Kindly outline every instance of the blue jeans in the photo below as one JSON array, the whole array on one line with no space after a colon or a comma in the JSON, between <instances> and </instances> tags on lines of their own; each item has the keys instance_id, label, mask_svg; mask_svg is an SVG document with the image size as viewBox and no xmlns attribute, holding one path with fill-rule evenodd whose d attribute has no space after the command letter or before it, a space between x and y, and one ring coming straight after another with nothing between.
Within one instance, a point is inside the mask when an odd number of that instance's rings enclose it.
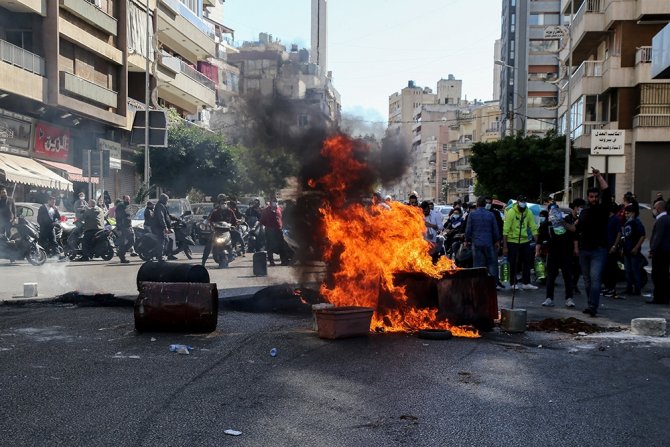
<instances>
[{"instance_id":1,"label":"blue jeans","mask_svg":"<svg viewBox=\"0 0 670 447\"><path fill-rule=\"evenodd\" d=\"M597 312L599 305L602 277L605 265L607 261L607 256L608 252L606 248L595 248L597 249L587 250L580 249L580 263L585 285L585 290L588 300L588 307Z\"/></svg>"},{"instance_id":2,"label":"blue jeans","mask_svg":"<svg viewBox=\"0 0 670 447\"><path fill-rule=\"evenodd\" d=\"M473 267L485 267L488 269L489 275L497 279L498 275L498 260L496 251L494 245L488 246L473 246Z\"/></svg>"},{"instance_id":3,"label":"blue jeans","mask_svg":"<svg viewBox=\"0 0 670 447\"><path fill-rule=\"evenodd\" d=\"M641 275L642 269L642 257L639 253L636 255L628 254L624 254L624 260L626 279L627 287L626 285L626 290L635 293L640 293L642 285Z\"/></svg>"}]
</instances>

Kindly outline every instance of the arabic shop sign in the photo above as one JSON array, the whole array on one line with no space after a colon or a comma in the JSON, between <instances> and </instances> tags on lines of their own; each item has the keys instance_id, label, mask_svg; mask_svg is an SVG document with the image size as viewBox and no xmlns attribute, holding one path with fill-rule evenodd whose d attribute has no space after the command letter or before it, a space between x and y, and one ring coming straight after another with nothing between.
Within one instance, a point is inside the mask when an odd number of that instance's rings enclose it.
<instances>
[{"instance_id":1,"label":"arabic shop sign","mask_svg":"<svg viewBox=\"0 0 670 447\"><path fill-rule=\"evenodd\" d=\"M0 152L6 152L19 155L29 156L30 142L32 124L29 118L23 116L0 110Z\"/></svg>"},{"instance_id":2,"label":"arabic shop sign","mask_svg":"<svg viewBox=\"0 0 670 447\"><path fill-rule=\"evenodd\" d=\"M597 130L593 129L591 135L591 155L624 155L625 135L625 130Z\"/></svg>"},{"instance_id":3,"label":"arabic shop sign","mask_svg":"<svg viewBox=\"0 0 670 447\"><path fill-rule=\"evenodd\" d=\"M122 170L122 164L121 145L116 142L99 138L98 141L98 150L105 151L109 151L109 169L118 170Z\"/></svg>"},{"instance_id":4,"label":"arabic shop sign","mask_svg":"<svg viewBox=\"0 0 670 447\"><path fill-rule=\"evenodd\" d=\"M37 122L35 129L35 140L34 153L37 155L60 161L67 161L69 154L71 141L70 137L70 133L68 129L55 126L42 122Z\"/></svg>"}]
</instances>

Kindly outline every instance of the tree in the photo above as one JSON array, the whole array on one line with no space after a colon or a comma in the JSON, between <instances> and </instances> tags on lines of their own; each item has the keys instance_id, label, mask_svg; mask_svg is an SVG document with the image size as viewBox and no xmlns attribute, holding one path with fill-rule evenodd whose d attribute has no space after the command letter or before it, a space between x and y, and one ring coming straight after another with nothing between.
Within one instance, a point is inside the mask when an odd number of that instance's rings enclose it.
<instances>
[{"instance_id":1,"label":"tree","mask_svg":"<svg viewBox=\"0 0 670 447\"><path fill-rule=\"evenodd\" d=\"M517 197L520 193L532 200L540 201L547 194L563 189L565 153L565 136L558 136L554 133L550 133L542 138L535 136L525 137L520 134L516 136L508 136L498 141L486 143L477 143L473 145L470 161L472 168L477 174L477 194L488 195L495 195L502 200ZM579 163L572 152L571 157L571 171L576 172Z\"/></svg>"},{"instance_id":2,"label":"tree","mask_svg":"<svg viewBox=\"0 0 670 447\"><path fill-rule=\"evenodd\" d=\"M232 194L239 192L240 179L236 162L234 149L227 145L223 137L187 122L176 116L176 112L171 111L169 115L168 148L152 148L150 155L151 171L151 180L153 184L171 192L173 196L184 197L193 188L201 191L206 195L215 195L221 192ZM135 161L139 171L144 165L144 152L136 153Z\"/></svg>"}]
</instances>

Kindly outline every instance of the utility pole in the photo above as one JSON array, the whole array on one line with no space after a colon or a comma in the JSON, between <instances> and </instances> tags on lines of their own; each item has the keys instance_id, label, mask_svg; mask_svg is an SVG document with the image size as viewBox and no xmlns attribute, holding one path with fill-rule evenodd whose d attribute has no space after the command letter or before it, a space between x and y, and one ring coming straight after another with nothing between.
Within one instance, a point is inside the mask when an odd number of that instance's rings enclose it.
<instances>
[{"instance_id":1,"label":"utility pole","mask_svg":"<svg viewBox=\"0 0 670 447\"><path fill-rule=\"evenodd\" d=\"M145 191L148 193L150 185L150 157L149 134L149 118L150 96L150 67L151 39L150 32L151 20L149 0L146 0L146 49L145 80L146 85L145 88L145 136L144 140L145 144L144 177Z\"/></svg>"}]
</instances>

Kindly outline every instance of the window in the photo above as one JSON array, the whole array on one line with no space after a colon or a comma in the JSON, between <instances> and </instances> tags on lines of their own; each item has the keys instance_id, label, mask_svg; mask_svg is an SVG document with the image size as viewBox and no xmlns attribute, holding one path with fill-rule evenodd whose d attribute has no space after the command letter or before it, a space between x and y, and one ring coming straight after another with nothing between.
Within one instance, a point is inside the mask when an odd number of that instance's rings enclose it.
<instances>
[{"instance_id":1,"label":"window","mask_svg":"<svg viewBox=\"0 0 670 447\"><path fill-rule=\"evenodd\" d=\"M559 14L547 13L541 13L537 14L530 14L529 17L528 24L532 26L533 25L537 26L548 25L558 25L560 17Z\"/></svg>"},{"instance_id":2,"label":"window","mask_svg":"<svg viewBox=\"0 0 670 447\"><path fill-rule=\"evenodd\" d=\"M28 51L33 51L33 35L32 31L26 30L6 30L5 40L19 47Z\"/></svg>"},{"instance_id":3,"label":"window","mask_svg":"<svg viewBox=\"0 0 670 447\"><path fill-rule=\"evenodd\" d=\"M442 147L442 152L443 154L447 154L448 152L448 146L447 144L443 144Z\"/></svg>"},{"instance_id":4,"label":"window","mask_svg":"<svg viewBox=\"0 0 670 447\"><path fill-rule=\"evenodd\" d=\"M198 12L198 1L196 0L180 0L186 7L197 14Z\"/></svg>"},{"instance_id":5,"label":"window","mask_svg":"<svg viewBox=\"0 0 670 447\"><path fill-rule=\"evenodd\" d=\"M559 47L559 41L554 39L555 40L547 40L531 39L529 42L529 53L538 53L557 52Z\"/></svg>"},{"instance_id":6,"label":"window","mask_svg":"<svg viewBox=\"0 0 670 447\"><path fill-rule=\"evenodd\" d=\"M529 96L527 99L527 103L528 107L555 107L557 104L557 98L554 94L550 96Z\"/></svg>"},{"instance_id":7,"label":"window","mask_svg":"<svg viewBox=\"0 0 670 447\"><path fill-rule=\"evenodd\" d=\"M528 80L531 81L547 81L556 80L558 77L558 73L550 73L545 72L541 73L529 73L528 76Z\"/></svg>"},{"instance_id":8,"label":"window","mask_svg":"<svg viewBox=\"0 0 670 447\"><path fill-rule=\"evenodd\" d=\"M442 168L441 168L443 171L447 171L448 169L448 161L444 160L442 162Z\"/></svg>"}]
</instances>

